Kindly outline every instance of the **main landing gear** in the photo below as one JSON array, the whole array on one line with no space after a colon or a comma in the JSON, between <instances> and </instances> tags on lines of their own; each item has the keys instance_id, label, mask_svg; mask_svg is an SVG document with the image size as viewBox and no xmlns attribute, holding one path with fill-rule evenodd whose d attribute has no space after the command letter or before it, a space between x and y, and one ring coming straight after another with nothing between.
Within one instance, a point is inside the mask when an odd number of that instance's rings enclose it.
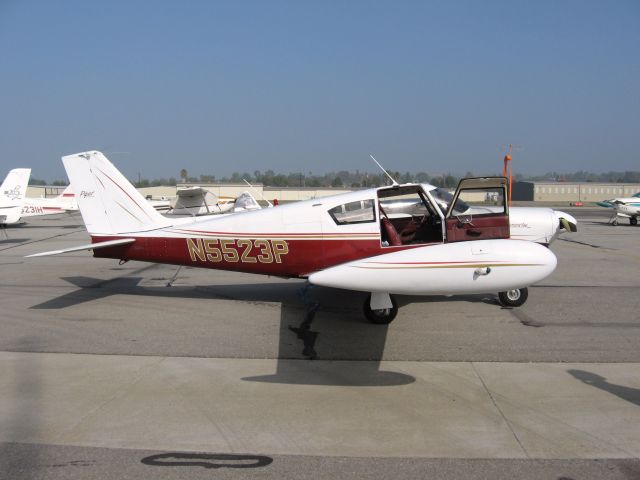
<instances>
[{"instance_id":1,"label":"main landing gear","mask_svg":"<svg viewBox=\"0 0 640 480\"><path fill-rule=\"evenodd\" d=\"M499 292L498 296L501 305L505 307L518 307L524 304L528 297L528 288L522 288L520 289L514 289L503 292Z\"/></svg>"},{"instance_id":2,"label":"main landing gear","mask_svg":"<svg viewBox=\"0 0 640 480\"><path fill-rule=\"evenodd\" d=\"M384 325L391 323L396 318L398 311L398 305L396 300L393 295L375 293L369 295L365 300L363 306L363 312L368 321L375 324ZM511 308L521 306L528 300L528 288L521 288L519 289L514 289L498 293L499 301L502 306ZM372 296L374 297L372 303Z\"/></svg>"},{"instance_id":3,"label":"main landing gear","mask_svg":"<svg viewBox=\"0 0 640 480\"><path fill-rule=\"evenodd\" d=\"M637 217L630 217L630 224L635 226L636 224L637 226L638 221Z\"/></svg>"}]
</instances>

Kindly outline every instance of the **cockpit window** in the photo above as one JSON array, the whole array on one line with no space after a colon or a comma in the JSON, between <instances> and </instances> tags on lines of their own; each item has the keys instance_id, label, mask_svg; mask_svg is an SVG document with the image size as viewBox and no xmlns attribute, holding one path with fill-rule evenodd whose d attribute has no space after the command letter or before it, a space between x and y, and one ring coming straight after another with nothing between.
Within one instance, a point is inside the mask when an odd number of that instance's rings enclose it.
<instances>
[{"instance_id":1,"label":"cockpit window","mask_svg":"<svg viewBox=\"0 0 640 480\"><path fill-rule=\"evenodd\" d=\"M332 208L328 212L335 222L336 224L340 225L364 223L367 223L376 221L374 205L374 200L372 199L351 202Z\"/></svg>"}]
</instances>

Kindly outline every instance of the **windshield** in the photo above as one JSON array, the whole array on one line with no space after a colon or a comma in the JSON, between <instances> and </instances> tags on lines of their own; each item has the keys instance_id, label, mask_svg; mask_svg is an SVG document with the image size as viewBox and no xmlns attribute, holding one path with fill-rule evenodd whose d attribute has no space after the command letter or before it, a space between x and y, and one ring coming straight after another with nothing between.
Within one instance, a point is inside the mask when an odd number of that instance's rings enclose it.
<instances>
[{"instance_id":1,"label":"windshield","mask_svg":"<svg viewBox=\"0 0 640 480\"><path fill-rule=\"evenodd\" d=\"M443 211L443 212L447 212L452 201L454 197L450 192L443 188L438 187L434 189L429 192L433 197ZM456 204L454 209L454 213L462 213L468 210L469 206L463 201L459 198Z\"/></svg>"}]
</instances>

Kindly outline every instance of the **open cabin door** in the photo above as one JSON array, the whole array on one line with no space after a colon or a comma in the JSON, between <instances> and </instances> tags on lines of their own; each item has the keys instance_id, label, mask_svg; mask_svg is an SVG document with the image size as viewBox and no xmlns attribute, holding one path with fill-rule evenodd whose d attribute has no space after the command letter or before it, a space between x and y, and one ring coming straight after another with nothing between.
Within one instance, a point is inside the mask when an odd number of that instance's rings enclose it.
<instances>
[{"instance_id":1,"label":"open cabin door","mask_svg":"<svg viewBox=\"0 0 640 480\"><path fill-rule=\"evenodd\" d=\"M509 219L506 190L508 180L504 177L484 177L482 178L469 178L461 180L446 215L446 242L453 242L490 239L501 239L510 238Z\"/></svg>"}]
</instances>

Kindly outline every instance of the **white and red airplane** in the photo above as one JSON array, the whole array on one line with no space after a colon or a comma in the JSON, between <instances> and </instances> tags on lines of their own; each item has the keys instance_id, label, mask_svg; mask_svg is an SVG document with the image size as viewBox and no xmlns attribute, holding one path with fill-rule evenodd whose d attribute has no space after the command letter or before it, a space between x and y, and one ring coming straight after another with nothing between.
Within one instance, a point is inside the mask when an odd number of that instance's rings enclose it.
<instances>
[{"instance_id":1,"label":"white and red airplane","mask_svg":"<svg viewBox=\"0 0 640 480\"><path fill-rule=\"evenodd\" d=\"M557 261L551 250L534 242L511 239L506 195L506 179L502 177L473 178L461 181L448 212L442 212L433 196L419 184L396 185L353 192L234 215L191 218L168 218L160 215L107 159L101 152L91 151L63 157L64 166L76 192L81 213L92 243L87 245L31 255L42 256L92 249L95 257L133 260L255 273L286 277L307 278L310 284L371 293L363 306L366 317L374 323L389 323L397 315L397 304L392 295L435 295L498 293L502 305L521 306L528 297L528 286L544 279L554 271ZM456 214L457 201L482 203L491 198L491 211ZM404 202L414 204L412 212L386 212L384 206ZM415 211L418 200L423 206Z\"/></svg>"},{"instance_id":2,"label":"white and red airplane","mask_svg":"<svg viewBox=\"0 0 640 480\"><path fill-rule=\"evenodd\" d=\"M79 208L70 184L59 196L52 198L25 197L21 212L21 217L41 216L73 212L79 210Z\"/></svg>"},{"instance_id":3,"label":"white and red airplane","mask_svg":"<svg viewBox=\"0 0 640 480\"><path fill-rule=\"evenodd\" d=\"M21 212L25 199L26 192L31 172L31 168L17 168L11 170L8 174L0 187L0 226L18 223L21 217Z\"/></svg>"},{"instance_id":4,"label":"white and red airplane","mask_svg":"<svg viewBox=\"0 0 640 480\"><path fill-rule=\"evenodd\" d=\"M176 191L176 198L172 206L166 213L174 215L189 215L193 216L212 215L231 213L237 213L252 210L258 210L261 208L258 203L248 191L243 192L240 196L236 197L224 196L218 196L207 189L199 186L192 186L188 187L179 187Z\"/></svg>"}]
</instances>

